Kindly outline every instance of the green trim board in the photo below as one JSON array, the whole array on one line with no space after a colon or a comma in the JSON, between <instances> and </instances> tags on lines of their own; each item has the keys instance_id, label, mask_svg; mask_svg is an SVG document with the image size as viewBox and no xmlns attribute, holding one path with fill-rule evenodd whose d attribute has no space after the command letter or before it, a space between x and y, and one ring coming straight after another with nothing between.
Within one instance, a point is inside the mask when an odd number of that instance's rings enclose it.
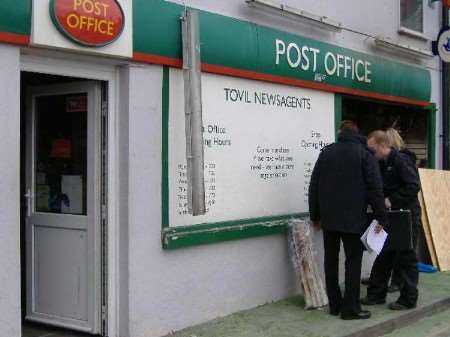
<instances>
[{"instance_id":1,"label":"green trim board","mask_svg":"<svg viewBox=\"0 0 450 337\"><path fill-rule=\"evenodd\" d=\"M285 233L290 219L295 218L303 218L308 216L307 212L296 214L273 217L259 218L217 223L205 224L201 224L193 226L170 228L163 228L162 235L163 249L176 249L199 245L235 240Z\"/></svg>"},{"instance_id":2,"label":"green trim board","mask_svg":"<svg viewBox=\"0 0 450 337\"><path fill-rule=\"evenodd\" d=\"M346 93L358 95L371 94L375 98L403 98L405 103L421 102L423 106L430 100L431 86L430 74L428 70L344 48L258 25L253 23L203 11L200 11L200 31L202 50L202 62L206 71L217 72L232 72L234 76L250 77L265 74L259 79L266 80L294 79L299 86L304 85L318 89L339 92L339 88L345 88ZM184 7L180 5L158 0L134 0L134 46L135 56L154 56L153 61L174 65L181 60L181 36L179 19Z\"/></svg>"},{"instance_id":3,"label":"green trim board","mask_svg":"<svg viewBox=\"0 0 450 337\"><path fill-rule=\"evenodd\" d=\"M162 102L162 170L162 184L161 188L162 194L162 227L164 228L169 226L169 198L168 173L169 169L168 156L168 140L169 118L169 87L170 83L169 74L169 67L164 67L163 70Z\"/></svg>"},{"instance_id":4,"label":"green trim board","mask_svg":"<svg viewBox=\"0 0 450 337\"><path fill-rule=\"evenodd\" d=\"M0 0L0 32L5 33L9 33L29 36L31 31L32 4L32 0Z\"/></svg>"},{"instance_id":5,"label":"green trim board","mask_svg":"<svg viewBox=\"0 0 450 337\"><path fill-rule=\"evenodd\" d=\"M431 103L425 110L428 110L428 117L427 126L428 134L427 145L428 143L427 150L428 164L428 168L433 169L436 167L436 113L437 109L435 103Z\"/></svg>"}]
</instances>

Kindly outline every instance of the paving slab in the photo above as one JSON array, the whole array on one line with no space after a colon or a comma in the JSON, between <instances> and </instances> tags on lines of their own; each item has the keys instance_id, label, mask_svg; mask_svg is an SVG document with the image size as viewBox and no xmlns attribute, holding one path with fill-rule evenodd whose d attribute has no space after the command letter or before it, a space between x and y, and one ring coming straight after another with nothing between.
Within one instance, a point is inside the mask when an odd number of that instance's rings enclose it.
<instances>
[{"instance_id":1,"label":"paving slab","mask_svg":"<svg viewBox=\"0 0 450 337\"><path fill-rule=\"evenodd\" d=\"M368 307L372 314L372 318L368 320L344 321L336 317L328 315L325 310L303 310L304 302L301 295L281 301L264 305L256 308L240 312L183 330L170 335L174 337L334 337L349 336L353 337L362 336L379 336L413 323L424 317L441 312L450 308L450 273L435 273L433 274L420 274L419 289L419 301L416 309L398 312L389 310L386 305L380 305ZM388 303L394 301L398 297L398 293L388 295ZM361 289L365 296L365 288Z\"/></svg>"}]
</instances>

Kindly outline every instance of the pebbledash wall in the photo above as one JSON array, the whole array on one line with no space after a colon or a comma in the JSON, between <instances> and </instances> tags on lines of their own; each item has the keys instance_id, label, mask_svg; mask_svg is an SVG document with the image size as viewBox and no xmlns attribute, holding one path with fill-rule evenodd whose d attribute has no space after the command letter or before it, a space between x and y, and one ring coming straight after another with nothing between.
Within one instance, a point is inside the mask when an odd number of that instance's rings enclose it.
<instances>
[{"instance_id":1,"label":"pebbledash wall","mask_svg":"<svg viewBox=\"0 0 450 337\"><path fill-rule=\"evenodd\" d=\"M167 218L169 198L164 192L167 187L167 120L170 68L179 68L181 55L179 16L183 10L183 4L159 0L133 0L133 57L118 59L120 88L119 93L120 114L119 122L120 230L119 314L118 323L119 337L155 337L218 317L290 296L298 292L288 254L283 220L274 226L262 227L256 222L238 222L238 229L229 221L220 224L196 226L197 236L187 227L172 228ZM372 36L381 35L422 48L430 48L430 43L438 34L440 23L440 3L430 7L424 0L424 23L426 40L399 34L399 1L385 0L375 2L344 0L337 6L335 1L283 1L289 5L333 18L352 30L333 33L251 9L241 0L224 1L190 0L187 5L201 10L201 30L203 71L253 79L329 92L344 93L419 106L434 102L439 110L441 99L440 64L438 59L414 59L402 54L375 49ZM0 262L2 266L0 296L0 337L20 337L20 272L19 221L20 87L19 80L21 54L36 49L53 50L53 46L34 46L30 41L32 9L30 1L2 0L0 6L0 76L0 127L2 138L0 145L2 158L10 158L0 164ZM372 82L342 81L331 76L317 81L313 72L299 72L284 63L282 70L275 68L274 38L342 53L370 61L372 65ZM440 168L440 118L436 113L435 155L436 166ZM318 262L322 259L321 234L315 234ZM73 54L69 45L64 52L83 60L79 50Z\"/></svg>"},{"instance_id":2,"label":"pebbledash wall","mask_svg":"<svg viewBox=\"0 0 450 337\"><path fill-rule=\"evenodd\" d=\"M2 177L0 185L0 264L3 270L0 276L0 281L2 285L0 292L0 336L19 336L20 320L20 210L19 202L20 198L19 188L20 184L20 90L16 90L20 87L20 79L19 48L0 44L0 84L3 88L0 93L0 130L3 140L0 145L0 153L3 158L9 158L0 164L0 170Z\"/></svg>"}]
</instances>

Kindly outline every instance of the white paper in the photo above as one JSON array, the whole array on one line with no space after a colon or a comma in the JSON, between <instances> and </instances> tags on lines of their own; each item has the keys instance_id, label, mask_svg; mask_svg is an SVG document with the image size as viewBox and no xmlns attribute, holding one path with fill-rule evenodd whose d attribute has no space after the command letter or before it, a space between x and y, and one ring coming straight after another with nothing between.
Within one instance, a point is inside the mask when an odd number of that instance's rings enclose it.
<instances>
[{"instance_id":1,"label":"white paper","mask_svg":"<svg viewBox=\"0 0 450 337\"><path fill-rule=\"evenodd\" d=\"M381 251L382 250L388 235L383 229L378 233L375 232L375 228L378 223L378 222L374 224L373 225L370 231L368 232L367 239L368 244L374 252L378 255Z\"/></svg>"},{"instance_id":2,"label":"white paper","mask_svg":"<svg viewBox=\"0 0 450 337\"><path fill-rule=\"evenodd\" d=\"M50 207L49 208L50 192L50 187L47 185L37 185L36 188L36 207L37 211L42 212L44 212L49 211Z\"/></svg>"},{"instance_id":3,"label":"white paper","mask_svg":"<svg viewBox=\"0 0 450 337\"><path fill-rule=\"evenodd\" d=\"M375 229L378 224L377 220L373 220L370 225L361 237L361 241L370 253L375 252L377 256L382 250L388 235L386 231L383 229L378 233L375 232Z\"/></svg>"},{"instance_id":4,"label":"white paper","mask_svg":"<svg viewBox=\"0 0 450 337\"><path fill-rule=\"evenodd\" d=\"M372 253L372 249L369 246L367 242L367 236L369 231L370 225L366 230L361 237L361 240L363 244L369 253Z\"/></svg>"},{"instance_id":5,"label":"white paper","mask_svg":"<svg viewBox=\"0 0 450 337\"><path fill-rule=\"evenodd\" d=\"M83 210L83 183L82 176L74 175L63 175L61 181L61 192L67 196L69 201L69 205L61 204L61 212L64 213L78 214L82 214Z\"/></svg>"}]
</instances>

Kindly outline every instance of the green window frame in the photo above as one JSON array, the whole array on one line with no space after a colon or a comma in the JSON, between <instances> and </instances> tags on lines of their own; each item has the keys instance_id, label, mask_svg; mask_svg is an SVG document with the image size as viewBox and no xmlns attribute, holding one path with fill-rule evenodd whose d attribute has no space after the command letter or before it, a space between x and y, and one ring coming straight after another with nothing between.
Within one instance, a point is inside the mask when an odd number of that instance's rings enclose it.
<instances>
[{"instance_id":1,"label":"green window frame","mask_svg":"<svg viewBox=\"0 0 450 337\"><path fill-rule=\"evenodd\" d=\"M429 158L428 163L428 168L433 169L436 167L436 117L437 109L435 103L431 103L428 107L424 108L428 113L427 124L428 133L427 131L428 136L427 145L428 143L427 152L427 157Z\"/></svg>"}]
</instances>

